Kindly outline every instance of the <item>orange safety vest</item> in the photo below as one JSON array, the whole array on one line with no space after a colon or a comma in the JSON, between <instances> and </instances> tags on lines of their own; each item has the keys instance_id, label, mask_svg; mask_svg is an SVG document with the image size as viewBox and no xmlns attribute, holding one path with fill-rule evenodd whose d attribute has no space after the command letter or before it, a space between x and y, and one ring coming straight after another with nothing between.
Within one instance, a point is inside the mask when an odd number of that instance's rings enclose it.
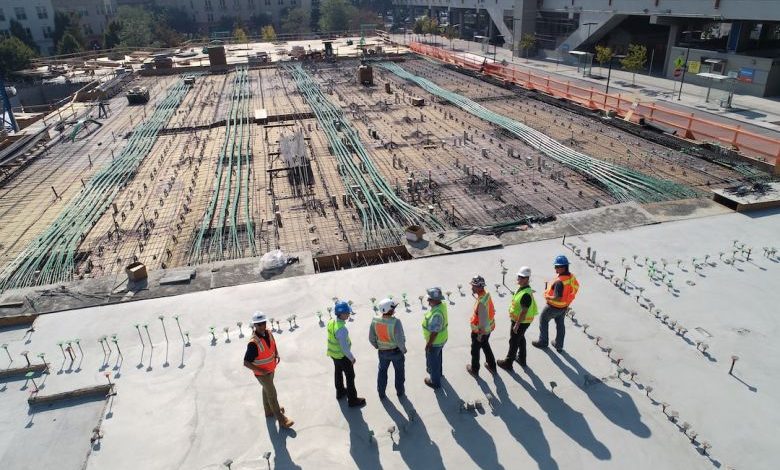
<instances>
[{"instance_id":1,"label":"orange safety vest","mask_svg":"<svg viewBox=\"0 0 780 470\"><path fill-rule=\"evenodd\" d=\"M471 319L471 329L473 333L479 333L481 329L478 312L479 312L480 305L484 305L488 311L488 321L489 323L487 331L482 332L486 334L492 332L495 328L495 320L494 322L495 310L491 295L486 291L482 296L477 299Z\"/></svg>"},{"instance_id":2,"label":"orange safety vest","mask_svg":"<svg viewBox=\"0 0 780 470\"><path fill-rule=\"evenodd\" d=\"M273 373L277 364L276 358L277 354L276 345L273 335L269 331L269 346L265 347L265 342L253 334L252 341L257 347L258 352L256 357L251 363L263 371L262 373L254 371L254 376L259 376Z\"/></svg>"},{"instance_id":3,"label":"orange safety vest","mask_svg":"<svg viewBox=\"0 0 780 470\"><path fill-rule=\"evenodd\" d=\"M372 327L377 337L377 345L379 350L392 350L398 348L398 344L395 339L395 325L398 320L392 316L388 317L374 318L372 322Z\"/></svg>"},{"instance_id":4,"label":"orange safety vest","mask_svg":"<svg viewBox=\"0 0 780 470\"><path fill-rule=\"evenodd\" d=\"M572 303L576 296L580 287L577 279L571 274L567 274L565 275L559 275L557 280L560 280L563 284L563 293L560 300L554 300L554 287L555 281L550 283L545 293L545 297L548 305L557 308L567 308Z\"/></svg>"}]
</instances>

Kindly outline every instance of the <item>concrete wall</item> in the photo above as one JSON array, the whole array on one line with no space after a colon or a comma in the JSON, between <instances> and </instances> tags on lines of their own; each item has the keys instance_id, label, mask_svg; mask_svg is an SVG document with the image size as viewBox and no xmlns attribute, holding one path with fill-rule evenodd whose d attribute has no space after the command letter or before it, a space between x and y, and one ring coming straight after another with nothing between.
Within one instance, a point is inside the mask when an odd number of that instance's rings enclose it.
<instances>
[{"instance_id":1,"label":"concrete wall","mask_svg":"<svg viewBox=\"0 0 780 470\"><path fill-rule=\"evenodd\" d=\"M17 91L17 95L11 98L12 107L22 106L27 107L36 107L54 102L68 96L86 85L83 83L71 83L69 84L51 84L22 87L15 85Z\"/></svg>"},{"instance_id":2,"label":"concrete wall","mask_svg":"<svg viewBox=\"0 0 780 470\"><path fill-rule=\"evenodd\" d=\"M12 19L18 21L23 27L28 28L42 55L53 53L53 42L50 36L54 30L54 9L50 0L2 0L0 3L0 32L4 35L10 28L10 22ZM21 9L22 16L17 16L17 9Z\"/></svg>"},{"instance_id":3,"label":"concrete wall","mask_svg":"<svg viewBox=\"0 0 780 470\"><path fill-rule=\"evenodd\" d=\"M729 71L739 72L743 68L754 70L752 84L740 80L735 83L735 93L759 96L774 96L780 94L780 78L780 59L755 57L696 49L690 49L688 62L695 61L701 62L702 57L712 59L721 59L726 61L725 68L723 74L727 75ZM671 54L668 59L670 66L667 67L667 78L673 78L674 62L676 57L686 57L686 48L680 47L671 47ZM709 85L709 80L687 72L685 79L686 83L692 83L705 86ZM717 88L723 88L723 85L716 85ZM700 72L707 71L703 67Z\"/></svg>"}]
</instances>

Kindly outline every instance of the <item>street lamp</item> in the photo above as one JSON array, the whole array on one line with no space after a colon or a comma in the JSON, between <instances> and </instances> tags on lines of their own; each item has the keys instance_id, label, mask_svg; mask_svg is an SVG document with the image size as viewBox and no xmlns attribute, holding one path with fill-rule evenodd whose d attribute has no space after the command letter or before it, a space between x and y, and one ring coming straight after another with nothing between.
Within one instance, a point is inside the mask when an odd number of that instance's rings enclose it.
<instances>
[{"instance_id":1,"label":"street lamp","mask_svg":"<svg viewBox=\"0 0 780 470\"><path fill-rule=\"evenodd\" d=\"M610 80L611 76L611 72L614 59L621 59L626 57L626 55L613 55L608 62L609 66L608 70L608 74L606 86L605 95L608 94L609 90ZM605 97L605 103L606 101L606 95Z\"/></svg>"},{"instance_id":2,"label":"street lamp","mask_svg":"<svg viewBox=\"0 0 780 470\"><path fill-rule=\"evenodd\" d=\"M584 23L580 25L583 26L588 26L588 31L587 36L584 42L590 39L591 26L599 24L596 22L587 22L589 23Z\"/></svg>"},{"instance_id":3,"label":"street lamp","mask_svg":"<svg viewBox=\"0 0 780 470\"><path fill-rule=\"evenodd\" d=\"M688 39L686 43L686 52L685 61L683 65L682 70L681 82L677 100L680 101L681 99L682 90L683 86L688 65L689 56L690 50L690 44L693 31L689 30L687 31L683 31L682 34L688 34Z\"/></svg>"}]
</instances>

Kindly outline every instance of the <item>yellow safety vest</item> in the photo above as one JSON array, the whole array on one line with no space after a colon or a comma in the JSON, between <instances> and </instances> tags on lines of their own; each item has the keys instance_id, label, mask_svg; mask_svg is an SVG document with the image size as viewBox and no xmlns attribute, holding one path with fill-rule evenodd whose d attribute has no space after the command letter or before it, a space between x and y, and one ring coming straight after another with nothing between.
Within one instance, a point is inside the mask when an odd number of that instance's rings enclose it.
<instances>
[{"instance_id":1,"label":"yellow safety vest","mask_svg":"<svg viewBox=\"0 0 780 470\"><path fill-rule=\"evenodd\" d=\"M342 328L345 328L345 321L341 320L331 319L327 326L327 331L328 335L327 342L327 355L335 359L340 359L346 357L336 336L336 332ZM351 339L348 338L348 343L351 347Z\"/></svg>"},{"instance_id":2,"label":"yellow safety vest","mask_svg":"<svg viewBox=\"0 0 780 470\"><path fill-rule=\"evenodd\" d=\"M437 315L442 317L442 330L437 335L433 343L433 346L442 346L447 342L448 336L448 314L446 305L443 302L433 307L424 315L422 325L424 337L427 345L431 333L428 328L430 321Z\"/></svg>"}]
</instances>

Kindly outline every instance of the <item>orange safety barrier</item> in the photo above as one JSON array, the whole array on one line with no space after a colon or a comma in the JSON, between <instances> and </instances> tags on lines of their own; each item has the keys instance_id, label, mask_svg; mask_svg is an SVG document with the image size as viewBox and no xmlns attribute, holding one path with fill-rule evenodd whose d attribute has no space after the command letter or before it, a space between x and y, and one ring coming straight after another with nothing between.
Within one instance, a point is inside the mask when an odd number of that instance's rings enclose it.
<instances>
[{"instance_id":1,"label":"orange safety barrier","mask_svg":"<svg viewBox=\"0 0 780 470\"><path fill-rule=\"evenodd\" d=\"M698 117L693 113L688 113L664 107L654 102L644 102L618 94L607 94L600 90L543 75L494 62L488 63L470 56L461 55L436 47L413 42L409 47L412 51L444 62L475 71L516 84L530 90L535 90L559 98L564 98L593 110L614 111L618 116L635 123L642 119L676 129L681 137L699 141L715 141L738 150L746 155L763 159L775 164L775 174L780 173L780 139L776 139L742 129L739 125L733 126Z\"/></svg>"}]
</instances>

